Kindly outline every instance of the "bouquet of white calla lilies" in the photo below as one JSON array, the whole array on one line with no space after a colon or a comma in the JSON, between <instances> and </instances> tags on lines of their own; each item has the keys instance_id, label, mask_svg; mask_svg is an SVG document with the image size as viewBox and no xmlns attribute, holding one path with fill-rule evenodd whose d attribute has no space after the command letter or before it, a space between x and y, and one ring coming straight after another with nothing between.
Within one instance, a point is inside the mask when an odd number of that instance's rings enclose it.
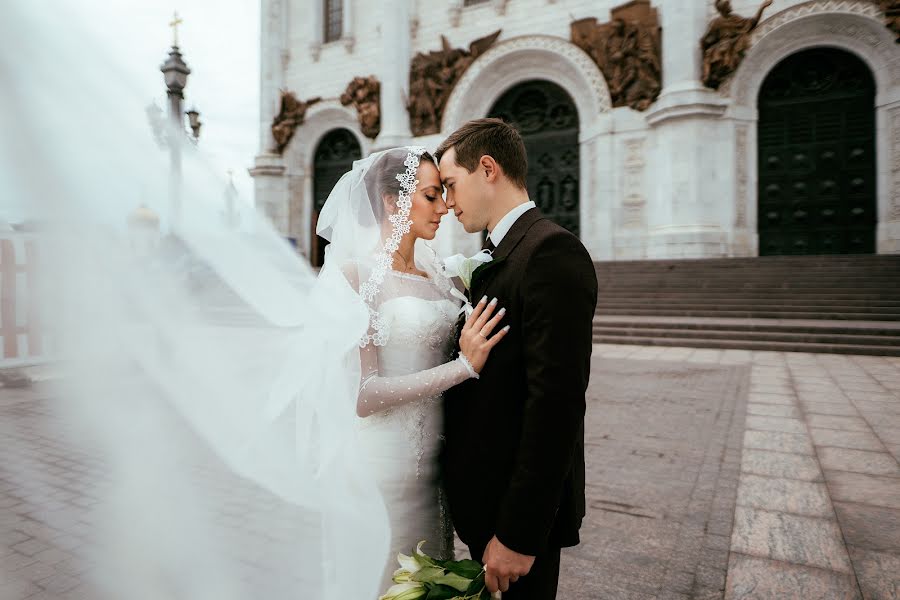
<instances>
[{"instance_id":1,"label":"bouquet of white calla lilies","mask_svg":"<svg viewBox=\"0 0 900 600\"><path fill-rule=\"evenodd\" d=\"M490 262L494 259L488 250L483 250L473 256L468 258L461 254L456 254L445 259L444 264L447 275L451 277L459 277L463 283L466 289L470 289L474 272L479 266Z\"/></svg>"},{"instance_id":2,"label":"bouquet of white calla lilies","mask_svg":"<svg viewBox=\"0 0 900 600\"><path fill-rule=\"evenodd\" d=\"M398 558L401 568L396 571L393 576L394 585L383 595L378 600L489 600L491 596L485 585L483 567L473 560L443 561L432 558L422 552L424 541L419 543L411 556L399 554Z\"/></svg>"}]
</instances>

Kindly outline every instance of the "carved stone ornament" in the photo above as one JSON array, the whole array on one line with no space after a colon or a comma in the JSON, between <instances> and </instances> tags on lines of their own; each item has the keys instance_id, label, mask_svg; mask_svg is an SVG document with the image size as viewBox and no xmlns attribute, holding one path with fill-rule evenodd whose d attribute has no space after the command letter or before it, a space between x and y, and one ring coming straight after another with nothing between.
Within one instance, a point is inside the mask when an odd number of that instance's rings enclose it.
<instances>
[{"instance_id":1,"label":"carved stone ornament","mask_svg":"<svg viewBox=\"0 0 900 600\"><path fill-rule=\"evenodd\" d=\"M900 44L900 0L877 0L880 7L884 12L884 21L886 26L897 36L895 41Z\"/></svg>"},{"instance_id":2,"label":"carved stone ornament","mask_svg":"<svg viewBox=\"0 0 900 600\"><path fill-rule=\"evenodd\" d=\"M376 138L380 131L380 81L372 75L367 77L355 77L350 83L340 98L341 104L347 106L352 104L357 109L360 129L365 136L372 139Z\"/></svg>"},{"instance_id":3,"label":"carved stone ornament","mask_svg":"<svg viewBox=\"0 0 900 600\"><path fill-rule=\"evenodd\" d=\"M417 54L411 61L408 109L412 133L417 137L440 132L441 121L447 101L454 87L471 64L494 44L502 32L499 30L471 43L468 50L452 48L446 37L441 36L442 50Z\"/></svg>"},{"instance_id":4,"label":"carved stone ornament","mask_svg":"<svg viewBox=\"0 0 900 600\"><path fill-rule=\"evenodd\" d=\"M273 120L271 131L276 144L275 150L281 155L292 138L297 127L301 126L309 107L320 101L320 97L311 98L305 101L300 101L293 92L281 90L280 110Z\"/></svg>"},{"instance_id":5,"label":"carved stone ornament","mask_svg":"<svg viewBox=\"0 0 900 600\"><path fill-rule=\"evenodd\" d=\"M772 4L773 0L764 0L754 17L748 18L732 13L731 0L716 0L715 6L720 15L712 20L700 43L703 60L703 69L702 82L709 88L718 89L727 78L737 70L751 44L751 35L761 21L764 11Z\"/></svg>"},{"instance_id":6,"label":"carved stone ornament","mask_svg":"<svg viewBox=\"0 0 900 600\"><path fill-rule=\"evenodd\" d=\"M611 10L612 19L610 23L599 24L596 18L586 18L571 22L571 41L590 55L605 76L614 107L628 106L639 111L645 110L658 98L662 85L661 30L656 9L651 6L649 0L636 0Z\"/></svg>"}]
</instances>

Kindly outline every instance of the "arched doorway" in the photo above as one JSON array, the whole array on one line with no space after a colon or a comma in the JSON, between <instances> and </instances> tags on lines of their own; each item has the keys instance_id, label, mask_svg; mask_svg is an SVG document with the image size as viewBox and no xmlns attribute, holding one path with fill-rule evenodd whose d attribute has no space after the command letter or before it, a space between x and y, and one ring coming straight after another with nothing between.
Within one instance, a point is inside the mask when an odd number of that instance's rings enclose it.
<instances>
[{"instance_id":1,"label":"arched doorway","mask_svg":"<svg viewBox=\"0 0 900 600\"><path fill-rule=\"evenodd\" d=\"M579 183L580 169L578 135L579 131L579 120L575 104L567 92L557 85L546 81L536 80L522 83L504 93L489 112L489 116L500 118L516 127L524 139L528 157L528 169L527 186L530 197L545 215L578 236L580 229L579 208Z\"/></svg>"},{"instance_id":2,"label":"arched doorway","mask_svg":"<svg viewBox=\"0 0 900 600\"><path fill-rule=\"evenodd\" d=\"M313 207L311 222L311 236L310 261L313 266L318 267L324 263L324 253L327 241L316 235L315 231L319 214L332 189L342 175L351 169L354 161L361 158L361 148L354 134L346 129L336 129L327 133L322 139L316 148L314 156Z\"/></svg>"},{"instance_id":3,"label":"arched doorway","mask_svg":"<svg viewBox=\"0 0 900 600\"><path fill-rule=\"evenodd\" d=\"M869 68L853 54L832 48L815 48L791 55L776 66L766 78L759 93L758 153L759 165L758 218L760 255L873 253L875 249L876 216L875 82Z\"/></svg>"}]
</instances>

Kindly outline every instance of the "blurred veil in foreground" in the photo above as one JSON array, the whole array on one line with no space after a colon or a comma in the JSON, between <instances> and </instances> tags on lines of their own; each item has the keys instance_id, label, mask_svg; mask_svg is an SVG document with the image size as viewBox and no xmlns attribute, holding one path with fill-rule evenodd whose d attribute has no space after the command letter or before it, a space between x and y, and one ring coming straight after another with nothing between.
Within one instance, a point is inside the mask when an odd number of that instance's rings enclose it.
<instances>
[{"instance_id":1,"label":"blurred veil in foreground","mask_svg":"<svg viewBox=\"0 0 900 600\"><path fill-rule=\"evenodd\" d=\"M55 381L39 433L78 468L67 485L89 501L58 506L29 515L79 540L69 545L91 597L129 600L290 598L375 599L387 549L388 527L383 503L361 457L352 425L359 379L358 342L368 327L368 313L341 277L319 277L262 218L233 230L219 216L223 181L214 176L198 150L184 151L180 222L163 212L164 231L157 250L145 251L125 222L138 203L152 199L154 208L169 206L169 153L157 144L144 112L147 102L130 88L128 73L76 26L64 3L16 2L6 5L0 28L0 83L4 107L0 114L0 198L18 198L41 219L40 274L45 327L52 335L63 376ZM25 491L47 488L28 453L14 446L0 448L0 477Z\"/></svg>"}]
</instances>

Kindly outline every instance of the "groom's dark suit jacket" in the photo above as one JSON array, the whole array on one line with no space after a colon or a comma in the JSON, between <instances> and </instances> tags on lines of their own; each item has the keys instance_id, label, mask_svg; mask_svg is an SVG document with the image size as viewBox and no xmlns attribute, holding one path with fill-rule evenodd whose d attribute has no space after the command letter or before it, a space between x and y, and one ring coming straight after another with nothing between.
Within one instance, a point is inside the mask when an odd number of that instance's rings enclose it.
<instances>
[{"instance_id":1,"label":"groom's dark suit jacket","mask_svg":"<svg viewBox=\"0 0 900 600\"><path fill-rule=\"evenodd\" d=\"M589 378L593 319L597 298L597 281L592 260L578 238L546 218L535 207L519 217L494 252L494 261L482 269L472 283L471 296L476 303L482 296L496 297L507 310L503 323L512 326L506 337L493 349L478 380L469 380L445 393L445 443L442 455L443 478L454 523L461 539L471 546L482 546L495 535L505 546L524 554L537 556L544 550L579 544L579 530L585 511L584 433L585 393Z\"/></svg>"}]
</instances>

